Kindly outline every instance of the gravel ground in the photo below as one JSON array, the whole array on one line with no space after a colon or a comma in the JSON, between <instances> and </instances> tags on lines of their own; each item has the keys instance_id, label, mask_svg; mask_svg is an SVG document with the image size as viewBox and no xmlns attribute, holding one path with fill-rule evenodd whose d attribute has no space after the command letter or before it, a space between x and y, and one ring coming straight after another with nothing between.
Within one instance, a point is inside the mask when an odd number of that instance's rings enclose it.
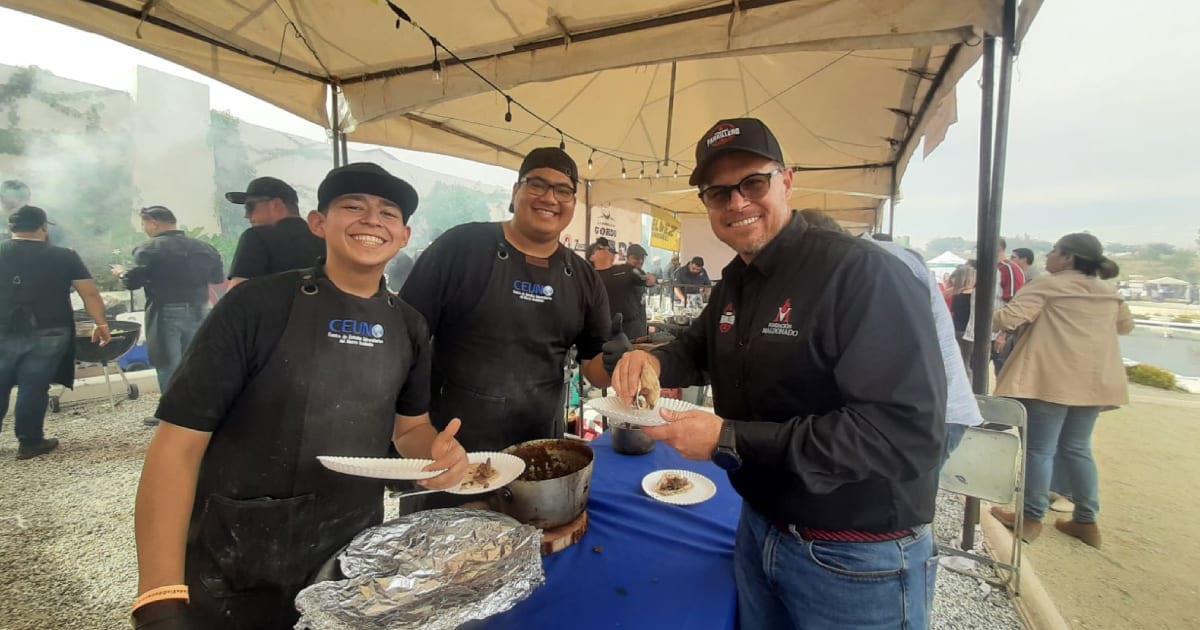
<instances>
[{"instance_id":1,"label":"gravel ground","mask_svg":"<svg viewBox=\"0 0 1200 630\"><path fill-rule=\"evenodd\" d=\"M47 435L63 440L58 452L28 461L16 461L11 416L6 419L0 441L0 583L0 630L91 630L127 627L127 608L135 594L136 570L132 521L134 498L144 450L153 431L142 426L141 419L152 414L158 395L152 394L121 404L114 413L105 402L66 407L61 413L47 415ZM939 571L932 628L942 630L1021 628L1010 598L1003 591L988 587L982 580L957 573L942 566ZM935 531L939 540L949 542L959 534L963 502L958 496L940 494Z\"/></svg>"}]
</instances>

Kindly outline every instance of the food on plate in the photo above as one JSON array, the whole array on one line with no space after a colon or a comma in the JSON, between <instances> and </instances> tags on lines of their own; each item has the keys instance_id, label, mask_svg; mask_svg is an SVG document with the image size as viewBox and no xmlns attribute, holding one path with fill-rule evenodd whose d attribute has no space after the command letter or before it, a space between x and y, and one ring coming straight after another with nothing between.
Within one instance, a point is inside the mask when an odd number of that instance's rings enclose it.
<instances>
[{"instance_id":1,"label":"food on plate","mask_svg":"<svg viewBox=\"0 0 1200 630\"><path fill-rule=\"evenodd\" d=\"M647 365L642 369L639 391L634 403L639 410L654 410L660 397L661 389L659 382L659 376L652 366Z\"/></svg>"},{"instance_id":2,"label":"food on plate","mask_svg":"<svg viewBox=\"0 0 1200 630\"><path fill-rule=\"evenodd\" d=\"M499 475L499 471L491 465L491 457L484 462L469 465L468 471L460 486L462 490L481 488L485 489L489 487L490 482Z\"/></svg>"},{"instance_id":3,"label":"food on plate","mask_svg":"<svg viewBox=\"0 0 1200 630\"><path fill-rule=\"evenodd\" d=\"M678 495L686 492L692 488L693 484L689 479L681 475L674 473L666 473L660 479L655 489L656 493L662 496Z\"/></svg>"}]
</instances>

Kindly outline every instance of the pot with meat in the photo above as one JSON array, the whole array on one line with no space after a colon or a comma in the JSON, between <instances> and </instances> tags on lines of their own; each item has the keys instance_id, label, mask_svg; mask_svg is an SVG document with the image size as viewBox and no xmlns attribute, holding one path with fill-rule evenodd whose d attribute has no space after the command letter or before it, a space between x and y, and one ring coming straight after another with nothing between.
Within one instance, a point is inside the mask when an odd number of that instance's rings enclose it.
<instances>
[{"instance_id":1,"label":"pot with meat","mask_svg":"<svg viewBox=\"0 0 1200 630\"><path fill-rule=\"evenodd\" d=\"M500 489L491 498L491 507L520 521L544 529L549 529L571 522L583 512L587 504L594 463L594 453L588 445L579 441L564 439L544 439L526 442L509 447L504 452L519 457L526 462L526 470L517 480Z\"/></svg>"}]
</instances>

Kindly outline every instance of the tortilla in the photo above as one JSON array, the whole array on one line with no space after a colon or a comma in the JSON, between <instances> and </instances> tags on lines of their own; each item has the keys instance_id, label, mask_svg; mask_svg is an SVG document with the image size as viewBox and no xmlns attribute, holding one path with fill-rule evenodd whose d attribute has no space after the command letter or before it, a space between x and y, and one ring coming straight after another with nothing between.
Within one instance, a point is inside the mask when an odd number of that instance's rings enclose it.
<instances>
[{"instance_id":1,"label":"tortilla","mask_svg":"<svg viewBox=\"0 0 1200 630\"><path fill-rule=\"evenodd\" d=\"M643 367L641 375L639 392L635 400L638 409L654 410L659 400L661 392L661 387L659 383L659 375L649 364Z\"/></svg>"},{"instance_id":2,"label":"tortilla","mask_svg":"<svg viewBox=\"0 0 1200 630\"><path fill-rule=\"evenodd\" d=\"M661 496L668 496L681 494L690 490L693 486L692 482L684 476L673 473L666 473L660 479L654 491Z\"/></svg>"}]
</instances>

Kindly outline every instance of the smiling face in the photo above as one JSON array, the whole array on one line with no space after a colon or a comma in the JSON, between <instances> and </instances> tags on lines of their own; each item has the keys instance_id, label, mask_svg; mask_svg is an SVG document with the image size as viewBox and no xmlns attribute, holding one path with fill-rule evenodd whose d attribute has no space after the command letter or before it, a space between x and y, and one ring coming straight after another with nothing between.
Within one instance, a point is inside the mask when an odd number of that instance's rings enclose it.
<instances>
[{"instance_id":1,"label":"smiling face","mask_svg":"<svg viewBox=\"0 0 1200 630\"><path fill-rule=\"evenodd\" d=\"M735 190L730 194L728 202L719 207L707 209L713 231L717 238L735 250L748 263L789 223L791 215L789 204L792 184L792 172L786 169L771 177L769 187L763 196L753 200L745 198L740 192ZM707 186L734 186L750 175L757 173L769 173L779 166L773 161L750 153L734 152L717 158L707 169L707 181L700 186L702 190Z\"/></svg>"},{"instance_id":2,"label":"smiling face","mask_svg":"<svg viewBox=\"0 0 1200 630\"><path fill-rule=\"evenodd\" d=\"M565 201L561 201L556 198L554 188L564 186L574 190L575 185L567 175L557 170L549 168L538 168L530 171L514 186L512 202L514 207L513 226L523 235L532 240L541 242L558 239L573 217L575 205L575 196ZM537 194L536 188L542 188L541 194Z\"/></svg>"},{"instance_id":3,"label":"smiling face","mask_svg":"<svg viewBox=\"0 0 1200 630\"><path fill-rule=\"evenodd\" d=\"M406 224L400 208L390 201L374 195L364 194L349 194L337 198L330 203L325 213L315 212L309 214L309 222L312 232L325 240L329 262L333 264L344 264L361 269L382 269L409 241L411 230Z\"/></svg>"}]
</instances>

